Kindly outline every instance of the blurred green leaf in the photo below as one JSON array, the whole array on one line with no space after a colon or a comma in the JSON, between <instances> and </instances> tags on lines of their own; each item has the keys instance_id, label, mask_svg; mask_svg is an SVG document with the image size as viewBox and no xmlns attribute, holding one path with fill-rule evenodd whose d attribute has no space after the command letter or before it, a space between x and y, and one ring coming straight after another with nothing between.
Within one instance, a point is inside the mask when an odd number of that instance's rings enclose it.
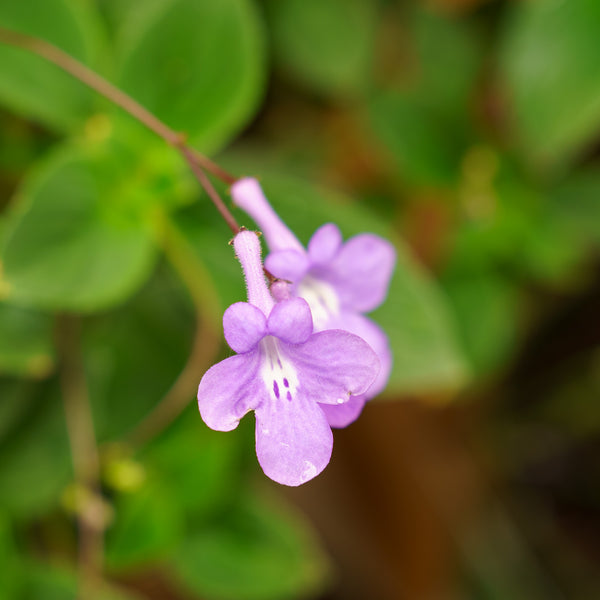
<instances>
[{"instance_id":1,"label":"blurred green leaf","mask_svg":"<svg viewBox=\"0 0 600 600\"><path fill-rule=\"evenodd\" d=\"M26 117L35 119L52 128L60 130L70 130L80 125L92 110L93 93L83 85L51 63L27 51L0 44L0 102ZM94 15L89 4L64 0L30 0L23 2L4 0L0 3L0 26L45 39L79 60L88 64L92 61L98 34Z\"/></svg>"},{"instance_id":2,"label":"blurred green leaf","mask_svg":"<svg viewBox=\"0 0 600 600\"><path fill-rule=\"evenodd\" d=\"M376 14L375 3L365 0L287 0L283 2L275 0L267 4L274 39L275 51L274 55L285 74L294 76L301 82L319 93L345 100L364 91L368 83L374 53Z\"/></svg>"},{"instance_id":3,"label":"blurred green leaf","mask_svg":"<svg viewBox=\"0 0 600 600\"><path fill-rule=\"evenodd\" d=\"M52 331L52 324L50 318L46 315L35 312L0 301L0 374L11 374L38 377L42 377L48 374L53 364Z\"/></svg>"},{"instance_id":4,"label":"blurred green leaf","mask_svg":"<svg viewBox=\"0 0 600 600\"><path fill-rule=\"evenodd\" d=\"M220 512L238 496L244 463L242 453L247 451L246 441L251 442L253 447L253 436L250 441L240 432L228 435L208 429L201 420L194 406L183 422L173 427L145 452L144 456L151 467L160 473L165 483L174 495L178 506L192 517L196 523L209 518ZM239 445L243 438L244 446Z\"/></svg>"},{"instance_id":5,"label":"blurred green leaf","mask_svg":"<svg viewBox=\"0 0 600 600\"><path fill-rule=\"evenodd\" d=\"M419 96L424 104L434 107L441 113L455 118L465 118L467 111L469 97L473 92L482 57L482 49L478 37L466 20L440 15L420 7L414 12L409 29L414 35L414 41L419 62L416 77L416 86Z\"/></svg>"},{"instance_id":6,"label":"blurred green leaf","mask_svg":"<svg viewBox=\"0 0 600 600\"><path fill-rule=\"evenodd\" d=\"M213 208L205 205L210 201L204 197L204 206L198 205L192 206L181 212L174 217L178 229L182 232L192 249L203 262L213 276L213 280L222 310L231 304L246 298L245 286L240 266L235 257L233 248L227 244L231 237L231 233Z\"/></svg>"},{"instance_id":7,"label":"blurred green leaf","mask_svg":"<svg viewBox=\"0 0 600 600\"><path fill-rule=\"evenodd\" d=\"M21 214L15 218L6 236L3 261L11 299L42 308L84 311L97 310L120 302L134 291L150 273L155 257L151 219L156 201L150 192L131 177L132 159L112 144L93 149L73 148L60 150L27 179L21 191Z\"/></svg>"},{"instance_id":8,"label":"blurred green leaf","mask_svg":"<svg viewBox=\"0 0 600 600\"><path fill-rule=\"evenodd\" d=\"M549 214L556 220L561 223L563 228L581 243L600 245L600 168L593 166L580 171L576 171L571 174L550 192Z\"/></svg>"},{"instance_id":9,"label":"blurred green leaf","mask_svg":"<svg viewBox=\"0 0 600 600\"><path fill-rule=\"evenodd\" d=\"M464 134L456 124L434 110L415 95L399 92L382 92L372 100L368 107L370 119L374 132L391 154L403 178L414 184L433 186L438 185L442 186L453 185L458 177L460 160L464 150L463 138Z\"/></svg>"},{"instance_id":10,"label":"blurred green leaf","mask_svg":"<svg viewBox=\"0 0 600 600\"><path fill-rule=\"evenodd\" d=\"M10 522L6 515L0 512L0 573L2 577L2 591L3 597L8 599L17 598L17 593L22 575L21 566L18 555L12 527Z\"/></svg>"},{"instance_id":11,"label":"blurred green leaf","mask_svg":"<svg viewBox=\"0 0 600 600\"><path fill-rule=\"evenodd\" d=\"M34 400L36 385L32 380L12 378L0 378L0 445L3 440L14 428L19 426Z\"/></svg>"},{"instance_id":12,"label":"blurred green leaf","mask_svg":"<svg viewBox=\"0 0 600 600\"><path fill-rule=\"evenodd\" d=\"M188 536L173 558L172 567L186 585L196 593L206 597L222 600L276 600L311 597L324 587L329 566L328 560L319 546L309 526L299 514L294 513L290 507L263 498L242 497L237 508L213 524L190 532Z\"/></svg>"},{"instance_id":13,"label":"blurred green leaf","mask_svg":"<svg viewBox=\"0 0 600 600\"><path fill-rule=\"evenodd\" d=\"M108 530L106 540L106 560L110 569L121 570L156 561L162 558L177 545L183 529L182 515L179 511L171 490L165 483L152 474L147 482L138 491L119 495L115 502L115 521Z\"/></svg>"},{"instance_id":14,"label":"blurred green leaf","mask_svg":"<svg viewBox=\"0 0 600 600\"><path fill-rule=\"evenodd\" d=\"M60 563L54 564L28 560L24 565L27 575L24 582L22 594L18 596L19 600L75 600L79 597L78 592L79 587L77 574L74 569ZM95 591L94 598L98 600L141 600L141 597L132 591L117 587L110 583L103 582Z\"/></svg>"},{"instance_id":15,"label":"blurred green leaf","mask_svg":"<svg viewBox=\"0 0 600 600\"><path fill-rule=\"evenodd\" d=\"M64 414L57 385L53 382L42 387L35 399L35 410L29 412L21 427L3 439L0 446L0 508L20 517L37 516L56 506L61 493L71 477L71 462L67 435L64 422Z\"/></svg>"},{"instance_id":16,"label":"blurred green leaf","mask_svg":"<svg viewBox=\"0 0 600 600\"><path fill-rule=\"evenodd\" d=\"M519 322L518 299L514 287L501 278L490 273L474 274L446 279L444 287L451 301L458 323L465 350L473 370L478 375L486 374L501 366L512 354L516 346Z\"/></svg>"},{"instance_id":17,"label":"blurred green leaf","mask_svg":"<svg viewBox=\"0 0 600 600\"><path fill-rule=\"evenodd\" d=\"M167 270L161 267L145 287L127 303L115 311L99 315L87 320L84 335L85 360L97 436L102 440L119 438L140 422L158 403L173 384L184 365L190 348L194 315L181 286ZM189 399L193 402L193 391Z\"/></svg>"},{"instance_id":18,"label":"blurred green leaf","mask_svg":"<svg viewBox=\"0 0 600 600\"><path fill-rule=\"evenodd\" d=\"M529 158L541 163L554 163L570 158L585 145L597 137L600 124L600 62L597 58L600 35L600 4L594 0L539 0L535 2L515 2L505 26L501 54L502 72L507 84L518 136Z\"/></svg>"},{"instance_id":19,"label":"blurred green leaf","mask_svg":"<svg viewBox=\"0 0 600 600\"><path fill-rule=\"evenodd\" d=\"M127 18L119 30L119 85L174 129L187 133L191 142L206 150L224 144L247 123L254 113L261 96L264 78L264 51L259 20L254 7L248 0L157 0L135 5L135 9L125 13Z\"/></svg>"},{"instance_id":20,"label":"blurred green leaf","mask_svg":"<svg viewBox=\"0 0 600 600\"><path fill-rule=\"evenodd\" d=\"M44 600L75 600L77 597L77 576L75 572L63 566L58 566L30 561L27 567L27 572L28 576L24 587L23 600L36 600L39 598L44 598Z\"/></svg>"}]
</instances>

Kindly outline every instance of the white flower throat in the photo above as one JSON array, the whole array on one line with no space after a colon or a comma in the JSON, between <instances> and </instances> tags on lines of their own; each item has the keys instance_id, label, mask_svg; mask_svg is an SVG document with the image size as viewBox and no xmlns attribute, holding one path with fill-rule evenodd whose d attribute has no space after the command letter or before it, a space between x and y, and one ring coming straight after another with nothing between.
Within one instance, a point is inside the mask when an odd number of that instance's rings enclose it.
<instances>
[{"instance_id":1,"label":"white flower throat","mask_svg":"<svg viewBox=\"0 0 600 600\"><path fill-rule=\"evenodd\" d=\"M309 305L311 312L315 331L321 331L325 329L331 317L339 314L340 305L338 297L333 287L327 283L306 275L298 285L297 295L305 300Z\"/></svg>"},{"instance_id":2,"label":"white flower throat","mask_svg":"<svg viewBox=\"0 0 600 600\"><path fill-rule=\"evenodd\" d=\"M291 401L294 397L298 388L299 384L298 376L293 364L282 353L280 349L278 340L272 336L267 336L260 341L264 353L260 373L271 399L275 401L284 400Z\"/></svg>"}]
</instances>

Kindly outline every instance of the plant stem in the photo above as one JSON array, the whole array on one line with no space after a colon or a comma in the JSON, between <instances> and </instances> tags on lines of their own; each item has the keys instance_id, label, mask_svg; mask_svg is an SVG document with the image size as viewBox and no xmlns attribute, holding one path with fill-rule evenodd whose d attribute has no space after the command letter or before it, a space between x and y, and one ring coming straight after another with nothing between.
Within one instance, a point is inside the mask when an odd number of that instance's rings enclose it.
<instances>
[{"instance_id":1,"label":"plant stem","mask_svg":"<svg viewBox=\"0 0 600 600\"><path fill-rule=\"evenodd\" d=\"M75 483L82 493L81 502L77 509L77 520L79 535L78 551L79 597L87 600L93 598L101 582L103 555L103 537L104 523L103 506L99 498L100 476L100 462L95 437L93 420L82 360L80 344L80 321L76 316L60 315L57 319L57 343L60 359L60 377L65 416L73 466Z\"/></svg>"},{"instance_id":2,"label":"plant stem","mask_svg":"<svg viewBox=\"0 0 600 600\"><path fill-rule=\"evenodd\" d=\"M210 276L203 264L195 254L187 241L172 222L165 218L163 239L165 254L190 293L195 309L196 326L191 353L179 376L162 400L128 437L129 444L139 447L155 437L172 423L186 407L194 395L199 381L206 370L214 360L221 345L221 330L216 325L219 321L218 316L221 312L220 302Z\"/></svg>"},{"instance_id":3,"label":"plant stem","mask_svg":"<svg viewBox=\"0 0 600 600\"><path fill-rule=\"evenodd\" d=\"M240 228L232 214L227 208L206 176L204 170L208 171L228 184L234 183L237 179L218 165L189 146L186 142L186 135L171 128L131 97L92 70L57 47L44 40L0 27L0 42L27 50L53 63L128 113L179 151L188 164L201 185L234 234L238 232Z\"/></svg>"}]
</instances>

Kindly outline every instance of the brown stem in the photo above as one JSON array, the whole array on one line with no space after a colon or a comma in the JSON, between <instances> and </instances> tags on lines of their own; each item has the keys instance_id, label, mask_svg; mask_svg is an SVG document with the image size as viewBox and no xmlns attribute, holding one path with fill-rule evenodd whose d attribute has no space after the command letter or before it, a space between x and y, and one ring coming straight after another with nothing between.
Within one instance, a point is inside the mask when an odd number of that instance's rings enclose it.
<instances>
[{"instance_id":1,"label":"brown stem","mask_svg":"<svg viewBox=\"0 0 600 600\"><path fill-rule=\"evenodd\" d=\"M0 42L28 50L53 63L124 110L179 151L182 155L209 196L234 233L238 232L239 228L233 216L226 207L208 180L203 170L207 170L228 184L235 182L236 178L209 159L187 145L185 134L175 131L131 97L77 60L57 47L44 40L0 27ZM208 181L210 187L205 187Z\"/></svg>"},{"instance_id":2,"label":"brown stem","mask_svg":"<svg viewBox=\"0 0 600 600\"><path fill-rule=\"evenodd\" d=\"M103 556L103 533L104 525L103 504L99 498L100 476L100 462L95 438L94 425L81 355L80 340L80 323L77 317L62 315L57 318L57 344L60 360L60 377L66 424L72 459L75 483L81 493L81 498L76 511L79 536L78 553L78 565L80 594L81 598L92 599L101 583Z\"/></svg>"}]
</instances>

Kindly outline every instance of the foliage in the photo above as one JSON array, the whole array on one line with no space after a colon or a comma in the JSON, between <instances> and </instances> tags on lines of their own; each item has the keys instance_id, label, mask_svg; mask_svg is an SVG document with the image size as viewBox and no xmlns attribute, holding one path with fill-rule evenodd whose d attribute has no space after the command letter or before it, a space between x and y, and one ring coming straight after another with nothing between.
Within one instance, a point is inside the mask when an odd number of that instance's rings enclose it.
<instances>
[{"instance_id":1,"label":"foliage","mask_svg":"<svg viewBox=\"0 0 600 600\"><path fill-rule=\"evenodd\" d=\"M600 5L592 0L477 3L397 3L381 0L88 0L0 0L0 26L44 38L105 76L205 152L234 173L259 175L271 204L304 243L323 222L337 222L346 238L368 230L393 240L399 259L386 303L372 315L390 337L394 363L389 387L374 403L406 398L453 398L460 390L481 390L509 371L548 317L534 302L541 295L556 303L593 290L600 238L600 170L597 147L600 136ZM102 494L110 517L106 533L107 581L100 600L144 598L134 574L155 573L175 593L217 600L319 597L331 582L331 562L310 522L255 473L251 423L226 436L207 430L192 407L152 439L136 447L129 435L170 390L194 348L194 328L209 323L205 350L213 359L227 352L220 339L220 310L245 296L240 270L227 243L230 233L175 151L98 95L38 56L0 44L0 519L0 581L7 599L76 597L75 540L67 498L74 474L63 405L65 365L58 324L67 313L81 324L79 359L89 395L102 463ZM539 411L568 438L591 440L600 430L587 399L599 389L588 372L579 385L560 383ZM463 560L465 594L475 598L519 597L518 564L489 569L483 562ZM584 568L573 556L562 565L567 587ZM545 597L545 588L529 581L528 598ZM471 4L460 12L447 9L454 4Z\"/></svg>"}]
</instances>

